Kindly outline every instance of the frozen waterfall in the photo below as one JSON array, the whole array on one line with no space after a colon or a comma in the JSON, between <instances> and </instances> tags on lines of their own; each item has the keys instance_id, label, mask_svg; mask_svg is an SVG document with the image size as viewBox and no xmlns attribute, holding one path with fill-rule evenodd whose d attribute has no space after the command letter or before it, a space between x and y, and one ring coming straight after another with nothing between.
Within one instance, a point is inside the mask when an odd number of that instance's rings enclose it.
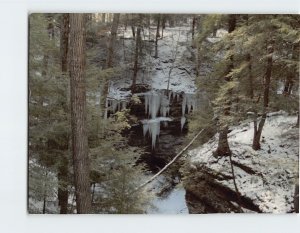
<instances>
[{"instance_id":1,"label":"frozen waterfall","mask_svg":"<svg viewBox=\"0 0 300 233\"><path fill-rule=\"evenodd\" d=\"M194 112L197 108L197 103L195 94L188 93L184 93L183 95L182 108L182 116L184 116L186 112L186 109L188 114L192 111L191 110L192 108Z\"/></svg>"},{"instance_id":2,"label":"frozen waterfall","mask_svg":"<svg viewBox=\"0 0 300 233\"><path fill-rule=\"evenodd\" d=\"M146 136L147 134L148 133L151 139L152 145L152 149L154 149L156 144L157 137L159 136L160 130L160 123L163 122L172 121L172 119L171 118L163 117L158 117L158 118L147 120L148 119L142 120L143 128L143 135Z\"/></svg>"},{"instance_id":3,"label":"frozen waterfall","mask_svg":"<svg viewBox=\"0 0 300 233\"><path fill-rule=\"evenodd\" d=\"M169 115L169 108L171 95L167 96L162 92L158 92L153 91L145 93L144 92L145 106L145 114L151 117L151 119L142 121L143 125L143 133L145 137L148 131L152 141L152 148L154 148L156 143L157 137L159 136L160 130L160 122L164 122L172 120L166 116ZM160 116L162 117L157 117L158 114L162 115Z\"/></svg>"}]
</instances>

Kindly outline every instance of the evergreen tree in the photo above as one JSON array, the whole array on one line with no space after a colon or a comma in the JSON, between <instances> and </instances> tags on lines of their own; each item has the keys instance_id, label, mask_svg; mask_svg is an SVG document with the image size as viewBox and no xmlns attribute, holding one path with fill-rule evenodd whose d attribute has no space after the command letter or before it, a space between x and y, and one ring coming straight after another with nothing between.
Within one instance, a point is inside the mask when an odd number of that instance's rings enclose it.
<instances>
[{"instance_id":1,"label":"evergreen tree","mask_svg":"<svg viewBox=\"0 0 300 233\"><path fill-rule=\"evenodd\" d=\"M71 90L71 117L72 139L72 149L74 172L74 177L76 197L76 208L78 214L90 213L91 209L91 198L89 172L90 174L88 152L88 144L86 118L86 93L84 72L85 66L85 18L84 14L70 14L70 84Z\"/></svg>"}]
</instances>

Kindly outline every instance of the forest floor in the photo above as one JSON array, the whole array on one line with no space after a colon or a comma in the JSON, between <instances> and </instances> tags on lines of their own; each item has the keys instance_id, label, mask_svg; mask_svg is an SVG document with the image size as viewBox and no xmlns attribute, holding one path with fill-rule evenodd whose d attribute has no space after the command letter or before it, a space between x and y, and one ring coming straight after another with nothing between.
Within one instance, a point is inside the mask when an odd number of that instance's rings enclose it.
<instances>
[{"instance_id":1,"label":"forest floor","mask_svg":"<svg viewBox=\"0 0 300 233\"><path fill-rule=\"evenodd\" d=\"M289 115L282 111L269 114L262 133L262 138L261 149L257 151L253 150L251 146L253 135L253 123L249 121L244 122L239 125L232 128L228 138L230 147L232 152L232 159L235 176L235 180L242 199L250 200L257 209L258 212L277 213L288 213L294 211L294 205L295 185L298 184L299 138L299 129L295 127L297 117ZM199 148L189 151L189 165L191 169L201 173L201 170L204 170L214 177L214 183L217 183L220 187L227 188L235 194L235 188L232 176L230 161L229 157L214 158L211 153L216 149L218 141L217 133L213 138ZM247 208L243 210L247 212ZM231 203L236 205L238 203Z\"/></svg>"}]
</instances>

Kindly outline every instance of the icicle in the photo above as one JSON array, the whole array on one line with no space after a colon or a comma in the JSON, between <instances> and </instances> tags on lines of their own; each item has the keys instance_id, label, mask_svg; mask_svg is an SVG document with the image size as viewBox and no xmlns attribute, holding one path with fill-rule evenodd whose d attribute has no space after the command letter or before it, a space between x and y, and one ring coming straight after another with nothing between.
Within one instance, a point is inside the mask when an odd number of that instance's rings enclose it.
<instances>
[{"instance_id":1,"label":"icicle","mask_svg":"<svg viewBox=\"0 0 300 233\"><path fill-rule=\"evenodd\" d=\"M182 130L184 125L186 121L186 119L183 115L181 118L181 132Z\"/></svg>"},{"instance_id":2,"label":"icicle","mask_svg":"<svg viewBox=\"0 0 300 233\"><path fill-rule=\"evenodd\" d=\"M186 107L187 103L187 98L185 94L183 94L182 107L182 116L186 115L185 114Z\"/></svg>"},{"instance_id":3,"label":"icicle","mask_svg":"<svg viewBox=\"0 0 300 233\"><path fill-rule=\"evenodd\" d=\"M179 95L180 94L176 93L176 101L180 100L179 99Z\"/></svg>"},{"instance_id":4,"label":"icicle","mask_svg":"<svg viewBox=\"0 0 300 233\"><path fill-rule=\"evenodd\" d=\"M161 116L166 117L169 113L169 103L170 105L169 99L165 96L163 95L161 98L161 103L160 112Z\"/></svg>"},{"instance_id":5,"label":"icicle","mask_svg":"<svg viewBox=\"0 0 300 233\"><path fill-rule=\"evenodd\" d=\"M154 149L156 144L156 140L159 135L160 131L160 122L158 121L159 122L155 121L151 121L153 122L150 122L149 127L149 133L152 140L152 149Z\"/></svg>"},{"instance_id":6,"label":"icicle","mask_svg":"<svg viewBox=\"0 0 300 233\"><path fill-rule=\"evenodd\" d=\"M150 107L149 108L149 112L151 116L152 119L156 118L156 116L157 116L160 105L160 96L158 94L154 93L151 97Z\"/></svg>"},{"instance_id":7,"label":"icicle","mask_svg":"<svg viewBox=\"0 0 300 233\"><path fill-rule=\"evenodd\" d=\"M193 108L193 111L197 110L196 109L196 99L194 94L189 93L185 93L184 95L183 93L182 109L182 115L183 117L187 108L188 115L190 113Z\"/></svg>"},{"instance_id":8,"label":"icicle","mask_svg":"<svg viewBox=\"0 0 300 233\"><path fill-rule=\"evenodd\" d=\"M146 124L143 124L143 133L144 137L145 137L149 129L149 127L148 123L144 123Z\"/></svg>"},{"instance_id":9,"label":"icicle","mask_svg":"<svg viewBox=\"0 0 300 233\"><path fill-rule=\"evenodd\" d=\"M151 138L152 149L154 149L156 144L156 141L160 133L160 122L163 122L163 124L167 124L168 121L172 121L172 119L170 118L162 117L158 117L158 118L147 120L145 120L141 121L143 125L143 133L144 137L146 136L147 132L149 133L149 137Z\"/></svg>"}]
</instances>

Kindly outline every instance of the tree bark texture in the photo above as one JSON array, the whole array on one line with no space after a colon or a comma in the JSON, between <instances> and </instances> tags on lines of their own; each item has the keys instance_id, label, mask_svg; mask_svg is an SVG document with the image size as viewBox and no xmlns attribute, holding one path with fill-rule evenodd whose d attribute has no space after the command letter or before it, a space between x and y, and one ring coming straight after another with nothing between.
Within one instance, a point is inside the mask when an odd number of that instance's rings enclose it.
<instances>
[{"instance_id":1,"label":"tree bark texture","mask_svg":"<svg viewBox=\"0 0 300 233\"><path fill-rule=\"evenodd\" d=\"M117 35L118 26L119 24L120 14L114 14L113 16L113 20L111 30L111 35L110 35L107 49L107 53L106 68L112 68L113 66L113 62L115 43ZM108 103L107 98L109 87L109 80L105 79L104 81L103 92L102 97L103 101L101 101L102 105L101 107L103 110L103 118L106 119L107 117L107 113Z\"/></svg>"},{"instance_id":2,"label":"tree bark texture","mask_svg":"<svg viewBox=\"0 0 300 233\"><path fill-rule=\"evenodd\" d=\"M215 152L214 153L215 156L227 156L231 155L231 151L228 142L228 125L224 125L219 131L219 137L218 146ZM230 14L228 20L228 32L230 33L234 31L236 26L236 15ZM230 99L232 94L231 90L228 94L229 95L229 99L223 107L223 112L224 116L226 116L230 115L231 104L231 100ZM233 61L233 54L230 58L230 62L227 68L227 71L225 76L225 80L226 82L230 82L231 81L231 77L227 77L227 74L230 73L234 66Z\"/></svg>"},{"instance_id":3,"label":"tree bark texture","mask_svg":"<svg viewBox=\"0 0 300 233\"><path fill-rule=\"evenodd\" d=\"M228 126L226 126L222 129L220 129L219 134L218 146L216 152L215 150L214 155L218 157L219 156L229 156L231 155L231 151L228 142Z\"/></svg>"},{"instance_id":4,"label":"tree bark texture","mask_svg":"<svg viewBox=\"0 0 300 233\"><path fill-rule=\"evenodd\" d=\"M132 91L133 93L135 90L137 77L138 69L139 52L140 45L141 41L141 37L140 32L141 34L141 29L139 25L137 28L136 42L135 45L134 65L133 72L134 72L133 74Z\"/></svg>"},{"instance_id":5,"label":"tree bark texture","mask_svg":"<svg viewBox=\"0 0 300 233\"><path fill-rule=\"evenodd\" d=\"M158 39L160 36L159 32L160 24L160 15L158 15L157 22L156 34L155 39L155 58L159 57L158 56Z\"/></svg>"},{"instance_id":6,"label":"tree bark texture","mask_svg":"<svg viewBox=\"0 0 300 233\"><path fill-rule=\"evenodd\" d=\"M69 164L68 159L66 155L62 154L58 167L58 181L59 185L58 190L58 198L60 209L60 214L67 214L68 212L68 186L69 182L68 175L68 170ZM69 37L69 14L65 13L66 14L62 14L61 18L60 27L60 43L61 65L61 69L62 73L66 73L68 70L68 51L69 41L68 43ZM68 149L68 141L67 139L66 144L67 145L63 149L67 151ZM68 111L67 106L64 111Z\"/></svg>"},{"instance_id":7,"label":"tree bark texture","mask_svg":"<svg viewBox=\"0 0 300 233\"><path fill-rule=\"evenodd\" d=\"M257 128L256 118L254 121L254 135L253 140L252 147L254 150L258 150L261 148L260 143L260 139L267 115L267 109L269 105L269 94L271 79L273 63L273 57L272 59L274 48L273 50L273 45L271 42L270 44L267 49L268 49L268 53L267 64L266 72L264 76L264 82L263 101L263 113L260 121L258 126Z\"/></svg>"},{"instance_id":8,"label":"tree bark texture","mask_svg":"<svg viewBox=\"0 0 300 233\"><path fill-rule=\"evenodd\" d=\"M196 19L195 15L192 20L192 39L194 39L195 29Z\"/></svg>"},{"instance_id":9,"label":"tree bark texture","mask_svg":"<svg viewBox=\"0 0 300 233\"><path fill-rule=\"evenodd\" d=\"M73 164L74 168L74 175L76 199L76 203L77 213L81 214L90 213L91 211L91 198L89 174L88 144L87 135L86 108L86 95L84 74L85 66L85 19L84 14L70 14L70 75L71 97L71 117L72 139Z\"/></svg>"},{"instance_id":10,"label":"tree bark texture","mask_svg":"<svg viewBox=\"0 0 300 233\"><path fill-rule=\"evenodd\" d=\"M61 69L63 73L67 72L68 66L67 58L68 54L68 49L69 31L69 14L66 13L62 15L62 16L60 28L60 43L61 61Z\"/></svg>"},{"instance_id":11,"label":"tree bark texture","mask_svg":"<svg viewBox=\"0 0 300 233\"><path fill-rule=\"evenodd\" d=\"M60 214L67 214L68 212L68 182L69 184L68 175L68 160L66 157L62 157L61 160L61 162L58 168L58 180L59 184L58 193L58 198L60 209Z\"/></svg>"},{"instance_id":12,"label":"tree bark texture","mask_svg":"<svg viewBox=\"0 0 300 233\"><path fill-rule=\"evenodd\" d=\"M248 89L248 94L249 98L253 99L254 97L253 79L252 70L252 62L251 55L249 54L247 54L247 60L249 64L248 65L248 83L249 85L247 91Z\"/></svg>"},{"instance_id":13,"label":"tree bark texture","mask_svg":"<svg viewBox=\"0 0 300 233\"><path fill-rule=\"evenodd\" d=\"M114 50L115 42L117 35L118 26L120 17L120 14L114 14L113 16L113 20L111 30L111 34L110 36L107 51L108 49L106 64L106 68L110 68L113 67L113 62Z\"/></svg>"}]
</instances>

